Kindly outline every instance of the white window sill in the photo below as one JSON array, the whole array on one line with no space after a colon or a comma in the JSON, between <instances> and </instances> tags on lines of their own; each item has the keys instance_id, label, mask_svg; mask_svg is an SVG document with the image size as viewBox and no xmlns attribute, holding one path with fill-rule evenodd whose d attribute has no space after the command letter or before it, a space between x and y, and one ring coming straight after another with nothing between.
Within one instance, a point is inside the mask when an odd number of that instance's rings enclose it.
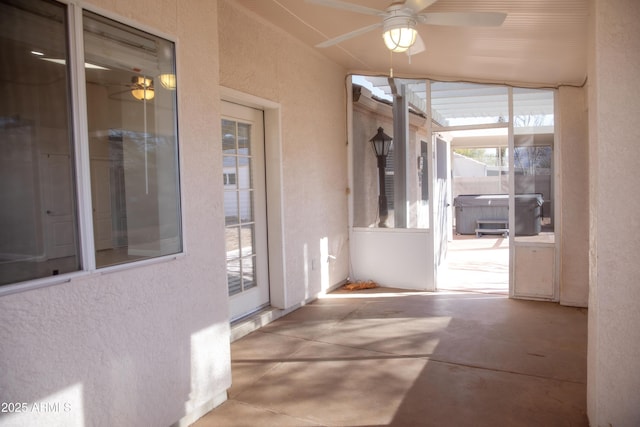
<instances>
[{"instance_id":1,"label":"white window sill","mask_svg":"<svg viewBox=\"0 0 640 427\"><path fill-rule=\"evenodd\" d=\"M90 278L107 274L116 273L126 270L144 267L151 265L173 261L185 257L185 252L168 255L160 257L131 262L106 267L90 271L79 271L53 276L0 286L0 297L4 296L67 283L77 280Z\"/></svg>"}]
</instances>

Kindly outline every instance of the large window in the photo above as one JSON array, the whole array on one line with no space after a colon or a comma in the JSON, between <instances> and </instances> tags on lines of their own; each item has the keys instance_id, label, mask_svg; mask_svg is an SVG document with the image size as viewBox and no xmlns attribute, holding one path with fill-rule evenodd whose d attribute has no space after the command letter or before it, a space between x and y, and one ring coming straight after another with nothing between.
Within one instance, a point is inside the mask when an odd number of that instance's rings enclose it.
<instances>
[{"instance_id":1,"label":"large window","mask_svg":"<svg viewBox=\"0 0 640 427\"><path fill-rule=\"evenodd\" d=\"M70 6L43 0L1 0L0 5L0 89L3 95L0 99L0 286L176 253L182 250L178 170L174 43L86 11L83 12L83 38L75 41L84 48L84 68L73 62L72 35L77 33L68 20ZM73 93L81 94L74 103Z\"/></svg>"},{"instance_id":2,"label":"large window","mask_svg":"<svg viewBox=\"0 0 640 427\"><path fill-rule=\"evenodd\" d=\"M394 84L396 95L392 96L388 78L353 76L355 92L353 107L353 140L357 142L352 146L353 166L353 226L359 228L369 228L424 229L429 228L429 166L428 143L430 136L424 123L427 109L425 96L427 84L425 80L414 80L396 79ZM387 150L376 151L372 140L379 128L392 140Z\"/></svg>"},{"instance_id":3,"label":"large window","mask_svg":"<svg viewBox=\"0 0 640 427\"><path fill-rule=\"evenodd\" d=\"M181 251L181 238L179 204L175 80L173 43L89 12L84 12L84 43L85 61L96 66L85 70L86 83L94 236L97 266L101 267L133 260L170 254Z\"/></svg>"}]
</instances>

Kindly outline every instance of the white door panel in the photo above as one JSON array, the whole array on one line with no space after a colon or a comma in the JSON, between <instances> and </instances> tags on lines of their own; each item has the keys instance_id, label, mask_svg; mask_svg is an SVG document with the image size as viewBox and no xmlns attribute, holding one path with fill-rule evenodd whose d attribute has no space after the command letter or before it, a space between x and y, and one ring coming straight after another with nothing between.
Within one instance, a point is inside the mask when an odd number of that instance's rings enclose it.
<instances>
[{"instance_id":1,"label":"white door panel","mask_svg":"<svg viewBox=\"0 0 640 427\"><path fill-rule=\"evenodd\" d=\"M75 255L75 236L73 218L73 195L71 194L72 180L69 155L55 154L41 154L43 175L42 180L44 210L43 214L45 219L44 223L46 236L46 258L51 259Z\"/></svg>"}]
</instances>

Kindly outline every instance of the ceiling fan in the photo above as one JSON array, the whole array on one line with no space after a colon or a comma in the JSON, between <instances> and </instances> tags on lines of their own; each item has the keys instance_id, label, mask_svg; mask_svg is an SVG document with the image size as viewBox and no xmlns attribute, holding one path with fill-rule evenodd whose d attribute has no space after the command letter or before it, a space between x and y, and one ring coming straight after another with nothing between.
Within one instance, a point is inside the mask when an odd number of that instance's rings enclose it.
<instances>
[{"instance_id":1,"label":"ceiling fan","mask_svg":"<svg viewBox=\"0 0 640 427\"><path fill-rule=\"evenodd\" d=\"M384 11L338 0L306 0L307 2L329 7L346 10L357 13L382 17L382 21L378 23L361 28L317 44L316 47L323 48L331 46L361 35L379 28L383 28L383 39L388 49L394 52L405 52L411 56L425 50L424 44L416 29L417 24L456 26L501 26L507 14L496 12L449 12L419 13L438 0L410 0L393 2Z\"/></svg>"}]
</instances>

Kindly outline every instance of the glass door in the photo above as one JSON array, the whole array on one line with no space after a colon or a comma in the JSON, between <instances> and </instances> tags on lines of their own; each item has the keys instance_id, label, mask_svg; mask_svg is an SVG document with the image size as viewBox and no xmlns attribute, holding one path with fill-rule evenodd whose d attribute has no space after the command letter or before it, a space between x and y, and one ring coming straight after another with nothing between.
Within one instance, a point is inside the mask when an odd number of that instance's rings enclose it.
<instances>
[{"instance_id":1,"label":"glass door","mask_svg":"<svg viewBox=\"0 0 640 427\"><path fill-rule=\"evenodd\" d=\"M512 264L511 296L518 298L534 299L557 300L558 296L555 274L554 191L554 91L544 90L513 88L513 115L511 172L513 183L510 195L511 216Z\"/></svg>"},{"instance_id":2,"label":"glass door","mask_svg":"<svg viewBox=\"0 0 640 427\"><path fill-rule=\"evenodd\" d=\"M228 289L230 300L230 316L233 321L255 311L269 304L266 208L263 111L223 101L222 137L225 226L225 239Z\"/></svg>"}]
</instances>

